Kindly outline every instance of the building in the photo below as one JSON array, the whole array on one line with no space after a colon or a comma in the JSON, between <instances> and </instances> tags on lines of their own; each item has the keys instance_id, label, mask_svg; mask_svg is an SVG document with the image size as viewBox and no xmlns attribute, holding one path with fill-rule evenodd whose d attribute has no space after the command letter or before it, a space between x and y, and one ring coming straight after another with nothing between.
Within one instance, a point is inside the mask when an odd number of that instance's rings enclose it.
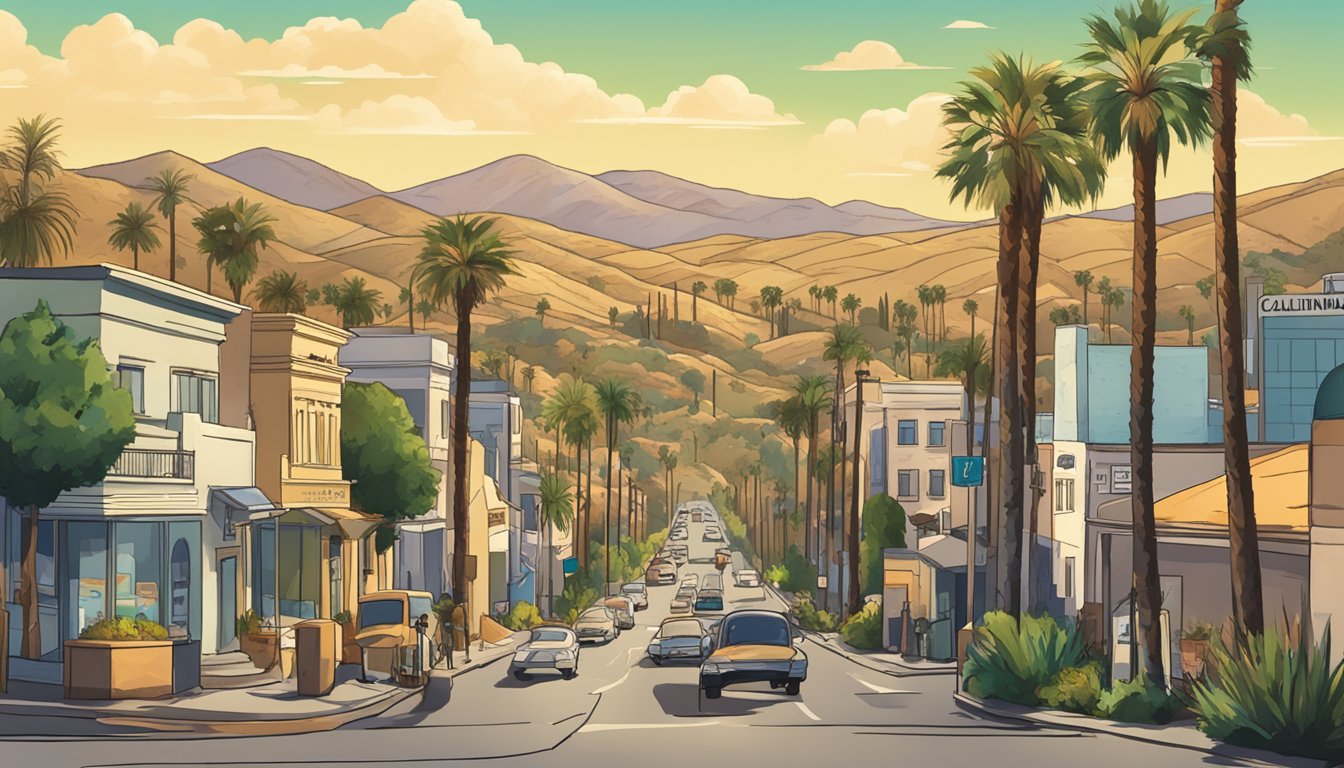
<instances>
[{"instance_id":1,"label":"building","mask_svg":"<svg viewBox=\"0 0 1344 768\"><path fill-rule=\"evenodd\" d=\"M349 381L382 383L402 398L429 451L432 466L440 472L442 478L437 502L433 510L418 518L398 522L398 540L395 546L393 583L397 588L423 590L435 596L450 591L453 522L451 504L451 392L455 359L447 342L430 334L410 334L399 328L359 328L352 331L354 335L339 351L339 365L350 369Z\"/></svg>"},{"instance_id":2,"label":"building","mask_svg":"<svg viewBox=\"0 0 1344 768\"><path fill-rule=\"evenodd\" d=\"M1305 442L1311 439L1314 403L1325 376L1344 360L1344 272L1324 275L1321 294L1261 295L1264 286L1257 280L1247 280L1247 308L1254 308L1254 327L1248 341L1248 383L1253 381L1260 406L1257 435L1266 442Z\"/></svg>"},{"instance_id":3,"label":"building","mask_svg":"<svg viewBox=\"0 0 1344 768\"><path fill-rule=\"evenodd\" d=\"M491 585L490 603L495 609L502 605L506 611L525 580L531 579L531 571L524 571L521 543L524 519L522 507L522 418L520 398L507 381L472 377L468 420L471 437L484 449L483 460L485 473L496 484L502 504L490 517L489 561Z\"/></svg>"},{"instance_id":4,"label":"building","mask_svg":"<svg viewBox=\"0 0 1344 768\"><path fill-rule=\"evenodd\" d=\"M1308 603L1311 622L1319 640L1333 618L1344 614L1344 593L1338 588L1344 553L1344 474L1338 470L1344 463L1344 364L1328 374L1323 381L1313 407L1313 427L1308 466L1307 499L1310 529L1309 538L1310 561ZM1338 663L1344 655L1344 649L1334 644L1332 663Z\"/></svg>"},{"instance_id":5,"label":"building","mask_svg":"<svg viewBox=\"0 0 1344 768\"><path fill-rule=\"evenodd\" d=\"M119 457L103 481L65 493L41 512L38 535L38 594L42 659L52 664L14 664L13 677L59 682L62 644L100 617L145 617L166 626L173 638L198 645L206 654L218 650L225 626L231 629L236 615L219 607L216 596L224 587L210 549L213 536L209 512L212 488L252 486L255 440L247 409L224 394L246 388L247 368L227 364L237 355L229 346L246 333L246 308L169 281L113 265L33 269L0 269L0 324L32 309L40 298L76 335L96 339L120 386L130 391L136 420L136 439ZM12 598L19 588L21 511L5 505L0 540L5 557L3 593ZM21 651L21 620L11 621L10 654ZM6 602L12 617L22 615L19 604Z\"/></svg>"}]
</instances>

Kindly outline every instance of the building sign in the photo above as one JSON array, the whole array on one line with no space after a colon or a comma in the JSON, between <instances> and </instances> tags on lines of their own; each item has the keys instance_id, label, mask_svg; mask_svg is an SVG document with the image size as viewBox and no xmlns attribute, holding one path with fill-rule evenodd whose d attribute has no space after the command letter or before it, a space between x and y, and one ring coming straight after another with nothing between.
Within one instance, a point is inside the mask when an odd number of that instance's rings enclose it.
<instances>
[{"instance_id":1,"label":"building sign","mask_svg":"<svg viewBox=\"0 0 1344 768\"><path fill-rule=\"evenodd\" d=\"M1111 467L1111 493L1119 494L1124 493L1130 493L1132 490L1132 470L1130 465L1115 465Z\"/></svg>"},{"instance_id":2,"label":"building sign","mask_svg":"<svg viewBox=\"0 0 1344 768\"><path fill-rule=\"evenodd\" d=\"M572 575L578 572L578 560L576 557L564 558L562 564L562 572L566 575Z\"/></svg>"},{"instance_id":3,"label":"building sign","mask_svg":"<svg viewBox=\"0 0 1344 768\"><path fill-rule=\"evenodd\" d=\"M1057 458L1057 462L1056 466L1061 469L1073 469L1075 466L1075 457L1070 454L1060 454Z\"/></svg>"},{"instance_id":4,"label":"building sign","mask_svg":"<svg viewBox=\"0 0 1344 768\"><path fill-rule=\"evenodd\" d=\"M282 487L282 505L286 507L313 506L330 506L349 507L349 485L345 483L319 483L285 482Z\"/></svg>"},{"instance_id":5,"label":"building sign","mask_svg":"<svg viewBox=\"0 0 1344 768\"><path fill-rule=\"evenodd\" d=\"M1319 316L1344 314L1344 294L1293 294L1265 296L1260 300L1260 313L1261 317L1290 315L1299 316Z\"/></svg>"},{"instance_id":6,"label":"building sign","mask_svg":"<svg viewBox=\"0 0 1344 768\"><path fill-rule=\"evenodd\" d=\"M952 461L952 485L956 487L978 487L983 485L984 471L984 457L972 456L953 456Z\"/></svg>"},{"instance_id":7,"label":"building sign","mask_svg":"<svg viewBox=\"0 0 1344 768\"><path fill-rule=\"evenodd\" d=\"M506 511L500 510L502 511L489 511L487 517L487 523L489 527L496 527L506 525Z\"/></svg>"}]
</instances>

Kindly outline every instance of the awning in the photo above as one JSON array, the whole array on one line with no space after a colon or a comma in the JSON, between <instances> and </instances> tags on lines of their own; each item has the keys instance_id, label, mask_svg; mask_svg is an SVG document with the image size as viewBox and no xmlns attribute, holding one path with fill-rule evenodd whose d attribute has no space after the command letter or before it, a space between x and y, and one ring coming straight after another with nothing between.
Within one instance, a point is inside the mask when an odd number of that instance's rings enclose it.
<instances>
[{"instance_id":1,"label":"awning","mask_svg":"<svg viewBox=\"0 0 1344 768\"><path fill-rule=\"evenodd\" d=\"M232 541L235 537L236 525L247 522L257 514L265 515L275 510L275 506L261 490L255 487L211 488L208 507L211 516L223 532L225 541Z\"/></svg>"},{"instance_id":2,"label":"awning","mask_svg":"<svg viewBox=\"0 0 1344 768\"><path fill-rule=\"evenodd\" d=\"M333 525L338 527L346 538L353 539L363 538L384 522L381 517L343 508L309 508L278 509L259 511L250 515L251 520L266 520L279 517L288 513L298 513L308 517L322 525Z\"/></svg>"}]
</instances>

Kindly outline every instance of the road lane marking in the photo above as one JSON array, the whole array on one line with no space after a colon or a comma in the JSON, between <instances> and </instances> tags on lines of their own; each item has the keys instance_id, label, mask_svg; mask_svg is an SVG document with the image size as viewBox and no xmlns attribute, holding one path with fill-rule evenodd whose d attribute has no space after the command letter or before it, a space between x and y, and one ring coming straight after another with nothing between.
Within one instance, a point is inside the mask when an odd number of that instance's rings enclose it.
<instances>
[{"instance_id":1,"label":"road lane marking","mask_svg":"<svg viewBox=\"0 0 1344 768\"><path fill-rule=\"evenodd\" d=\"M625 656L625 660L628 666L629 664L631 655L636 652L641 652L645 650L637 646L627 649ZM610 660L607 664L609 666L622 659L621 656L617 655Z\"/></svg>"},{"instance_id":2,"label":"road lane marking","mask_svg":"<svg viewBox=\"0 0 1344 768\"><path fill-rule=\"evenodd\" d=\"M590 692L590 695L598 695L615 688L624 682L630 676L630 670L628 670L622 677L615 681Z\"/></svg>"},{"instance_id":3,"label":"road lane marking","mask_svg":"<svg viewBox=\"0 0 1344 768\"><path fill-rule=\"evenodd\" d=\"M715 726L721 724L716 719L711 721L674 723L590 723L583 726L578 730L579 733L590 732L644 729L687 728Z\"/></svg>"},{"instance_id":4,"label":"road lane marking","mask_svg":"<svg viewBox=\"0 0 1344 768\"><path fill-rule=\"evenodd\" d=\"M906 694L917 693L914 691L899 689L894 689L886 688L872 684L857 677L853 672L847 674L857 682L877 694Z\"/></svg>"},{"instance_id":5,"label":"road lane marking","mask_svg":"<svg viewBox=\"0 0 1344 768\"><path fill-rule=\"evenodd\" d=\"M800 701L795 703L802 713L810 719L814 721L819 721L822 719L809 709L803 702Z\"/></svg>"}]
</instances>

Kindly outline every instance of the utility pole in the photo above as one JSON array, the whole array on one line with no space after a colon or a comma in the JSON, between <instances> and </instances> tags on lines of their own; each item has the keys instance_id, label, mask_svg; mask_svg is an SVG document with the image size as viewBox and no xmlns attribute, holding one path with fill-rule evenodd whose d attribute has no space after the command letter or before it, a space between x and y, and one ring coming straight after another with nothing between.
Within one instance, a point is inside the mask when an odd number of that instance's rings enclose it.
<instances>
[{"instance_id":1,"label":"utility pole","mask_svg":"<svg viewBox=\"0 0 1344 768\"><path fill-rule=\"evenodd\" d=\"M675 281L673 284L674 297L673 316L674 322L679 322L679 290L678 285Z\"/></svg>"},{"instance_id":2,"label":"utility pole","mask_svg":"<svg viewBox=\"0 0 1344 768\"><path fill-rule=\"evenodd\" d=\"M717 368L712 368L711 398L712 402L712 414L716 419L717 415Z\"/></svg>"},{"instance_id":3,"label":"utility pole","mask_svg":"<svg viewBox=\"0 0 1344 768\"><path fill-rule=\"evenodd\" d=\"M848 534L848 580L849 614L852 615L860 610L862 598L860 586L856 577L857 563L856 555L859 547L858 529L860 482L859 463L861 459L863 400L863 385L870 372L866 370L855 370L856 392L854 442L854 469L852 478L850 523Z\"/></svg>"}]
</instances>

